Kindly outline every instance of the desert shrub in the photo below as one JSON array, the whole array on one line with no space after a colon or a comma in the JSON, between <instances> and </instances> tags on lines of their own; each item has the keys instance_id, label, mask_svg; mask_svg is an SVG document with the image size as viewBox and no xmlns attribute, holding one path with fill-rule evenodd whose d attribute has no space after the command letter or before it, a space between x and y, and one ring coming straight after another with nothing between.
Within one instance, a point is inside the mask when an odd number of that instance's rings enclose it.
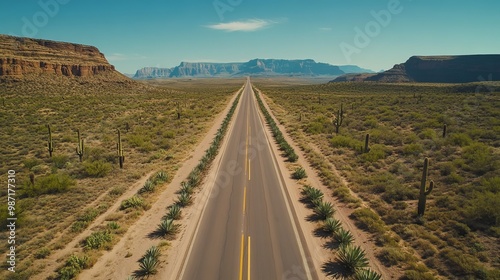
<instances>
[{"instance_id":1,"label":"desert shrub","mask_svg":"<svg viewBox=\"0 0 500 280\"><path fill-rule=\"evenodd\" d=\"M28 158L24 160L23 159L23 164L26 168L32 170L30 169L42 163L41 161L35 158Z\"/></svg>"},{"instance_id":2,"label":"desert shrub","mask_svg":"<svg viewBox=\"0 0 500 280\"><path fill-rule=\"evenodd\" d=\"M390 266L398 265L399 263L409 261L410 257L407 253L403 252L400 247L384 247L377 256L385 265Z\"/></svg>"},{"instance_id":3,"label":"desert shrub","mask_svg":"<svg viewBox=\"0 0 500 280\"><path fill-rule=\"evenodd\" d=\"M385 227L384 223L376 213L371 210L367 208L362 208L354 211L350 216L355 220L358 227L373 233L382 233L385 231Z\"/></svg>"},{"instance_id":4,"label":"desert shrub","mask_svg":"<svg viewBox=\"0 0 500 280\"><path fill-rule=\"evenodd\" d=\"M69 280L74 278L84 269L88 268L90 265L90 261L88 257L86 256L82 256L80 257L76 255L71 255L69 259L67 260L65 264L58 272L58 279L65 280Z\"/></svg>"},{"instance_id":5,"label":"desert shrub","mask_svg":"<svg viewBox=\"0 0 500 280\"><path fill-rule=\"evenodd\" d=\"M137 196L133 196L121 202L120 209L123 210L130 208L137 208L144 207L145 203L143 199L141 197Z\"/></svg>"},{"instance_id":6,"label":"desert shrub","mask_svg":"<svg viewBox=\"0 0 500 280\"><path fill-rule=\"evenodd\" d=\"M473 172L477 175L483 175L489 171L494 170L497 164L494 159L492 149L488 146L484 144L480 143L474 143L469 146L464 148L463 153L463 157L466 161L466 163L471 170Z\"/></svg>"},{"instance_id":7,"label":"desert shrub","mask_svg":"<svg viewBox=\"0 0 500 280\"><path fill-rule=\"evenodd\" d=\"M407 156L412 155L417 156L423 152L423 148L420 144L414 143L410 144L408 144L403 146L402 151L403 155Z\"/></svg>"},{"instance_id":8,"label":"desert shrub","mask_svg":"<svg viewBox=\"0 0 500 280\"><path fill-rule=\"evenodd\" d=\"M423 130L422 131L418 136L422 139L430 139L432 140L436 138L437 136L437 134L435 130L430 128L427 128Z\"/></svg>"},{"instance_id":9,"label":"desert shrub","mask_svg":"<svg viewBox=\"0 0 500 280\"><path fill-rule=\"evenodd\" d=\"M466 208L465 215L469 226L475 228L480 227L487 227L496 226L500 225L500 193L493 193L488 191L484 193L475 193L475 198L470 201L470 205Z\"/></svg>"},{"instance_id":10,"label":"desert shrub","mask_svg":"<svg viewBox=\"0 0 500 280\"><path fill-rule=\"evenodd\" d=\"M39 259L43 259L50 255L50 250L47 248L46 247L39 249L35 254L35 258Z\"/></svg>"},{"instance_id":11,"label":"desert shrub","mask_svg":"<svg viewBox=\"0 0 500 280\"><path fill-rule=\"evenodd\" d=\"M51 159L53 163L56 168L60 169L64 168L66 164L68 161L68 156L66 155L54 155Z\"/></svg>"},{"instance_id":12,"label":"desert shrub","mask_svg":"<svg viewBox=\"0 0 500 280\"><path fill-rule=\"evenodd\" d=\"M472 143L472 139L466 134L462 133L452 133L447 139L447 141L448 143L453 145L462 147L470 145Z\"/></svg>"},{"instance_id":13,"label":"desert shrub","mask_svg":"<svg viewBox=\"0 0 500 280\"><path fill-rule=\"evenodd\" d=\"M111 242L113 237L110 232L106 230L107 231L101 231L95 232L93 233L84 240L84 247L87 249L99 249Z\"/></svg>"},{"instance_id":14,"label":"desert shrub","mask_svg":"<svg viewBox=\"0 0 500 280\"><path fill-rule=\"evenodd\" d=\"M146 181L141 189L139 189L139 193L152 192L155 190L156 186L154 182L148 179Z\"/></svg>"},{"instance_id":15,"label":"desert shrub","mask_svg":"<svg viewBox=\"0 0 500 280\"><path fill-rule=\"evenodd\" d=\"M418 196L418 191L417 189L408 187L403 185L398 182L394 182L396 183L388 184L385 189L381 196L386 202L391 203L394 201L399 201L416 199Z\"/></svg>"},{"instance_id":16,"label":"desert shrub","mask_svg":"<svg viewBox=\"0 0 500 280\"><path fill-rule=\"evenodd\" d=\"M63 173L58 173L54 174L51 174L43 177L39 177L35 182L35 184L26 184L23 189L23 196L33 197L44 194L53 194L62 193L68 191L72 187L76 185L76 181L68 175Z\"/></svg>"},{"instance_id":17,"label":"desert shrub","mask_svg":"<svg viewBox=\"0 0 500 280\"><path fill-rule=\"evenodd\" d=\"M433 275L427 272L422 272L414 270L406 270L403 277L400 279L407 280L434 280L435 278Z\"/></svg>"},{"instance_id":18,"label":"desert shrub","mask_svg":"<svg viewBox=\"0 0 500 280\"><path fill-rule=\"evenodd\" d=\"M97 178L101 178L106 176L112 169L112 168L111 164L106 162L102 160L97 160L95 161L85 161L83 164L84 174L87 176Z\"/></svg>"},{"instance_id":19,"label":"desert shrub","mask_svg":"<svg viewBox=\"0 0 500 280\"><path fill-rule=\"evenodd\" d=\"M478 259L472 256L455 249L450 249L448 248L441 251L440 256L447 264L448 268L450 268L453 274L459 276L463 276L467 275L472 276L476 271L481 269L483 267L479 263Z\"/></svg>"},{"instance_id":20,"label":"desert shrub","mask_svg":"<svg viewBox=\"0 0 500 280\"><path fill-rule=\"evenodd\" d=\"M341 135L337 135L331 139L331 145L335 148L343 147L345 148L349 148L355 150L359 150L362 146L363 148L364 143L358 140L353 139L350 137Z\"/></svg>"},{"instance_id":21,"label":"desert shrub","mask_svg":"<svg viewBox=\"0 0 500 280\"><path fill-rule=\"evenodd\" d=\"M362 153L360 157L362 161L368 162L372 162L372 163L385 158L387 155L386 149L383 145L375 144L370 147L370 151L367 153Z\"/></svg>"}]
</instances>

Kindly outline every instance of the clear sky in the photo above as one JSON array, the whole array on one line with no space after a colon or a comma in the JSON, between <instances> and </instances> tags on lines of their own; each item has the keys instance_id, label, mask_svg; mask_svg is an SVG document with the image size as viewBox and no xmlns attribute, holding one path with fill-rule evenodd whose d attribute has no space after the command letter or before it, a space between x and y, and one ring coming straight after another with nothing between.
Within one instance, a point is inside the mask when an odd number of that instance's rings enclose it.
<instances>
[{"instance_id":1,"label":"clear sky","mask_svg":"<svg viewBox=\"0 0 500 280\"><path fill-rule=\"evenodd\" d=\"M311 59L336 65L354 64L377 71L390 68L395 64L403 62L413 55L500 53L500 0L311 0L133 0L23 0L23 1L0 1L0 33L93 45L99 48L116 68L123 73L133 73L144 66L173 67L184 61L227 62L241 62L256 58Z\"/></svg>"}]
</instances>

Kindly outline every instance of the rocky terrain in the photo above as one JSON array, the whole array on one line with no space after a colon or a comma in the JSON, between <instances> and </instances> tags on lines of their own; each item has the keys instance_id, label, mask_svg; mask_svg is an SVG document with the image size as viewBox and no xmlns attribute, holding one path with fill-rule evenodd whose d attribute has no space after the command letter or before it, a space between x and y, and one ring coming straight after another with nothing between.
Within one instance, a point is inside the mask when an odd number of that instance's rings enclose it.
<instances>
[{"instance_id":1,"label":"rocky terrain","mask_svg":"<svg viewBox=\"0 0 500 280\"><path fill-rule=\"evenodd\" d=\"M43 74L72 77L90 77L97 76L104 77L108 79L116 79L125 80L127 78L115 70L114 66L109 63L101 52L96 47L84 45L46 40L17 37L0 35L0 77L6 77L21 78L27 75L38 75Z\"/></svg>"},{"instance_id":2,"label":"rocky terrain","mask_svg":"<svg viewBox=\"0 0 500 280\"><path fill-rule=\"evenodd\" d=\"M311 59L299 60L267 59L254 59L247 62L223 63L184 62L179 64L181 65L171 68L161 68L149 67L143 68L137 71L134 78L139 79L168 78L197 77L238 77L251 75L254 76L336 76L348 73L361 73L372 72L371 70L363 69L353 65L340 66L336 66L324 63L318 63Z\"/></svg>"},{"instance_id":3,"label":"rocky terrain","mask_svg":"<svg viewBox=\"0 0 500 280\"><path fill-rule=\"evenodd\" d=\"M462 83L488 81L500 81L500 55L462 55L460 56L413 56L404 63L396 65L391 69L381 73L367 75L363 74L357 75L348 75L339 77L333 82L356 81L396 82L416 82L439 83Z\"/></svg>"}]
</instances>

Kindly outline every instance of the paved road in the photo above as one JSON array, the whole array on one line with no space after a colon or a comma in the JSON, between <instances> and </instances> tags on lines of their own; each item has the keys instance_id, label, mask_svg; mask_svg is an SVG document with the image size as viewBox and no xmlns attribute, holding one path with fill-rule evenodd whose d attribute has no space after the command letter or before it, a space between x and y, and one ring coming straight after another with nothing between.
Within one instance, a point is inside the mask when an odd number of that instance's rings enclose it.
<instances>
[{"instance_id":1,"label":"paved road","mask_svg":"<svg viewBox=\"0 0 500 280\"><path fill-rule=\"evenodd\" d=\"M229 136L227 146L223 152L221 164L218 170L211 196L203 213L183 270L182 279L188 280L243 279L271 280L284 279L317 279L316 273L312 271L306 266L307 252L302 246L284 191L279 172L272 155L267 139L264 135L264 125L259 115L249 78L240 101L240 106L234 117L234 127Z\"/></svg>"}]
</instances>

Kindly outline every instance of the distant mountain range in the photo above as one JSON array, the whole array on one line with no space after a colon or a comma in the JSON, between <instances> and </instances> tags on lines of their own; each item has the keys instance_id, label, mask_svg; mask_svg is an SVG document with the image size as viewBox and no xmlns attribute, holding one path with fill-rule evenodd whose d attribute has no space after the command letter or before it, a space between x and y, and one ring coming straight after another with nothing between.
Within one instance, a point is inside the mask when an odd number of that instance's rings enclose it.
<instances>
[{"instance_id":1,"label":"distant mountain range","mask_svg":"<svg viewBox=\"0 0 500 280\"><path fill-rule=\"evenodd\" d=\"M336 66L325 63L318 63L311 59L297 60L271 59L254 59L247 62L223 63L187 62L181 62L179 66L169 68L145 67L137 71L133 78L138 79L172 78L195 77L229 77L252 76L339 76L348 73L374 73L372 70L364 69L354 65Z\"/></svg>"},{"instance_id":2,"label":"distant mountain range","mask_svg":"<svg viewBox=\"0 0 500 280\"><path fill-rule=\"evenodd\" d=\"M404 63L395 65L392 69L380 73L372 74L349 74L338 77L332 82L339 82L352 81L356 82L363 81L390 82L415 82L438 83L461 83L491 81L500 81L500 55L496 54L487 54L483 55L469 55L447 56L412 56Z\"/></svg>"}]
</instances>

